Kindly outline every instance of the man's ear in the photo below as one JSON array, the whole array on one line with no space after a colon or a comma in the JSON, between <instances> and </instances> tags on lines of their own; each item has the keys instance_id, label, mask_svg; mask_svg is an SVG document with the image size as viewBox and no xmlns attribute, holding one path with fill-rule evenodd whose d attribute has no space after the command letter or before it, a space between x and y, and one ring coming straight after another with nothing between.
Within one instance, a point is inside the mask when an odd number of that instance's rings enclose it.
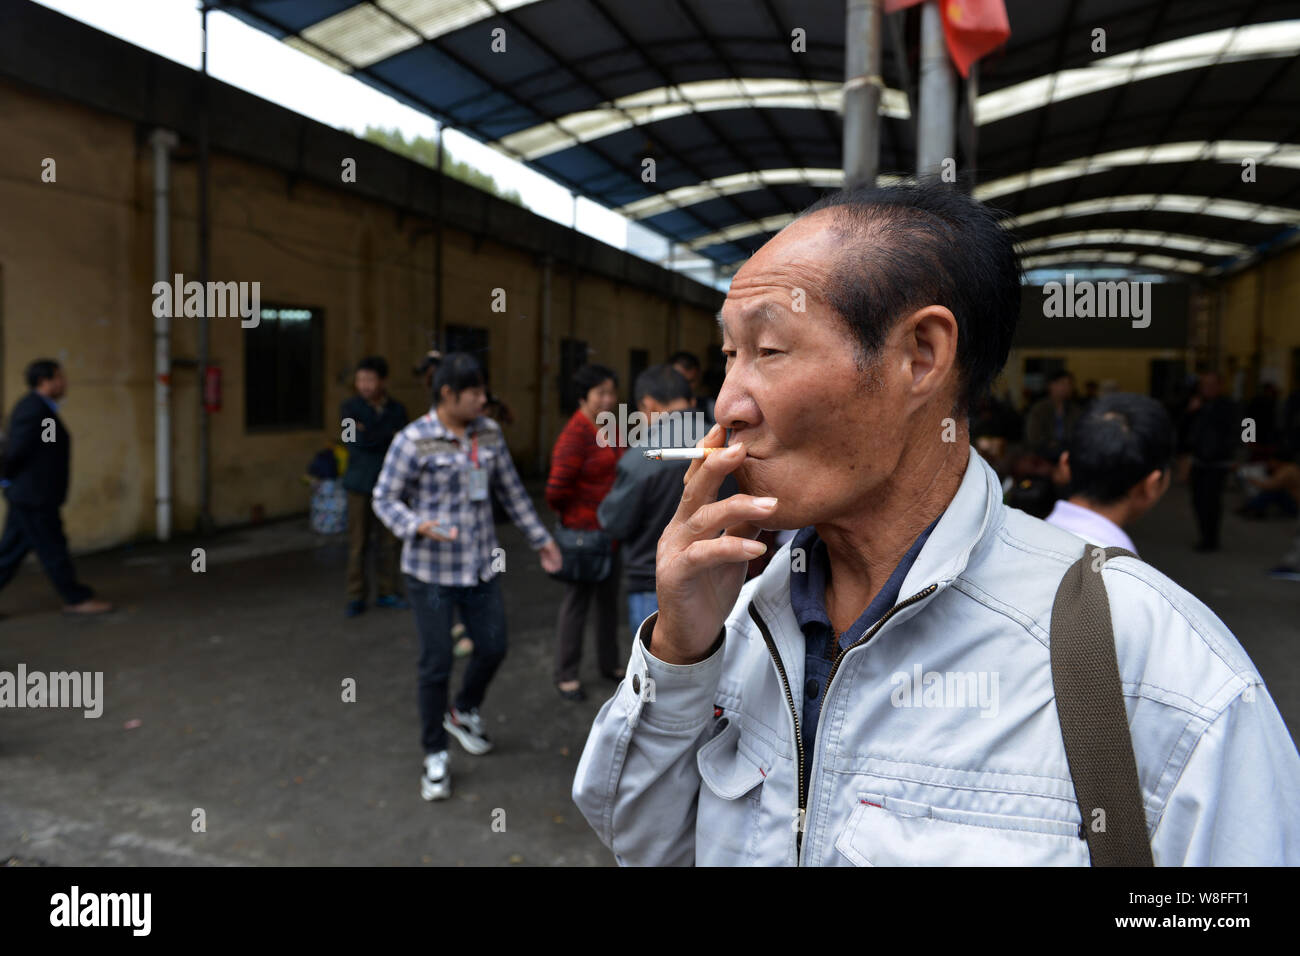
<instances>
[{"instance_id":1,"label":"man's ear","mask_svg":"<svg viewBox=\"0 0 1300 956\"><path fill-rule=\"evenodd\" d=\"M914 313L900 324L908 338L904 343L905 353L908 359L912 386L919 389L927 397L937 392L957 373L956 358L958 329L955 318L948 308L938 305L928 305Z\"/></svg>"},{"instance_id":2,"label":"man's ear","mask_svg":"<svg viewBox=\"0 0 1300 956\"><path fill-rule=\"evenodd\" d=\"M1148 504L1154 504L1161 496L1165 489L1166 472L1160 468L1149 473L1142 481L1140 486L1143 498Z\"/></svg>"},{"instance_id":3,"label":"man's ear","mask_svg":"<svg viewBox=\"0 0 1300 956\"><path fill-rule=\"evenodd\" d=\"M1053 483L1057 485L1069 485L1071 480L1071 475L1069 465L1069 455L1068 451L1063 451L1060 455L1053 469L1052 476Z\"/></svg>"}]
</instances>

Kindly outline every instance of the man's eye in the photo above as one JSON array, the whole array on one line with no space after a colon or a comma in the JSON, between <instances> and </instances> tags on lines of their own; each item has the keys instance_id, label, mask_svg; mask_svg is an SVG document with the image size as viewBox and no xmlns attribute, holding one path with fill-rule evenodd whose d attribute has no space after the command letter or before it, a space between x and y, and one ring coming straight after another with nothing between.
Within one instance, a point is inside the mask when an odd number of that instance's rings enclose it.
<instances>
[{"instance_id":1,"label":"man's eye","mask_svg":"<svg viewBox=\"0 0 1300 956\"><path fill-rule=\"evenodd\" d=\"M781 354L779 350L767 348L759 348L758 351L760 357L764 357L774 355Z\"/></svg>"}]
</instances>

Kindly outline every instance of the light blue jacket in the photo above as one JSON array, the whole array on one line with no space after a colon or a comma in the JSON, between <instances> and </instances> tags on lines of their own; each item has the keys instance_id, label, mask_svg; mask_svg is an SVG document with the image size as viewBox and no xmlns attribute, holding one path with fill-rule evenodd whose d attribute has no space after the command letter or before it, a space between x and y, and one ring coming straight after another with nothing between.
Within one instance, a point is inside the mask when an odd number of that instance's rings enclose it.
<instances>
[{"instance_id":1,"label":"light blue jacket","mask_svg":"<svg viewBox=\"0 0 1300 956\"><path fill-rule=\"evenodd\" d=\"M826 691L802 814L798 770L805 647L789 600L790 550L787 543L760 577L747 583L729 617L723 647L701 663L676 667L654 659L637 636L625 680L597 716L577 770L572 796L585 817L622 864L901 865L1089 865L1055 705L1049 657L1050 612L1059 581L1084 549L1077 537L1004 505L997 475L972 448L963 480L873 637L845 654ZM1104 565L1124 697L1156 865L1300 865L1300 755L1250 659L1224 624L1196 598L1141 560L1118 556Z\"/></svg>"}]
</instances>

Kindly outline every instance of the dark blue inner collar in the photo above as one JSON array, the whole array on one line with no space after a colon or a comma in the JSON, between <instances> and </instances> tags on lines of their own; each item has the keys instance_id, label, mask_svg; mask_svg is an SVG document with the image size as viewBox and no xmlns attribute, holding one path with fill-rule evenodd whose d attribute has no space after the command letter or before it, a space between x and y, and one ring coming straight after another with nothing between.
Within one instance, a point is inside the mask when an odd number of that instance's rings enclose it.
<instances>
[{"instance_id":1,"label":"dark blue inner collar","mask_svg":"<svg viewBox=\"0 0 1300 956\"><path fill-rule=\"evenodd\" d=\"M809 526L800 530L791 542L792 562L798 548L803 550L804 571L792 571L790 587L791 602L797 621L807 637L826 639L833 629L825 609L825 589L829 568L827 547L817 534L815 527ZM896 603L902 584L929 536L939 521L938 516L916 539L876 596L850 628L837 638L841 646L856 640L887 611Z\"/></svg>"}]
</instances>

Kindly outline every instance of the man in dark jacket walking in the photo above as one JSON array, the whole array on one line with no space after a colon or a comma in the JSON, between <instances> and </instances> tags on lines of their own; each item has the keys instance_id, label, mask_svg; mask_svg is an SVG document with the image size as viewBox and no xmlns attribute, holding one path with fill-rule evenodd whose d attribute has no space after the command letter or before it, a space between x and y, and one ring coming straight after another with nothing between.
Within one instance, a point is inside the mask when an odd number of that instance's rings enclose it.
<instances>
[{"instance_id":1,"label":"man in dark jacket walking","mask_svg":"<svg viewBox=\"0 0 1300 956\"><path fill-rule=\"evenodd\" d=\"M10 581L28 552L34 550L64 603L65 612L77 614L98 614L112 610L112 604L94 598L92 589L76 580L59 511L67 496L70 466L70 436L58 414L58 401L66 392L66 378L58 362L42 358L29 364L25 377L31 390L13 408L4 452L3 485L9 508L0 542L0 590Z\"/></svg>"},{"instance_id":2,"label":"man in dark jacket walking","mask_svg":"<svg viewBox=\"0 0 1300 956\"><path fill-rule=\"evenodd\" d=\"M1198 551L1218 551L1224 486L1240 443L1241 415L1235 402L1221 394L1221 383L1217 372L1207 371L1200 373L1197 392L1189 400L1185 450L1192 458L1190 477L1193 504L1199 532L1199 539L1194 549Z\"/></svg>"},{"instance_id":3,"label":"man in dark jacket walking","mask_svg":"<svg viewBox=\"0 0 1300 956\"><path fill-rule=\"evenodd\" d=\"M661 364L643 370L633 385L637 410L650 425L638 441L629 436L630 452L619 459L613 488L598 506L597 517L603 529L620 542L626 579L630 630L635 635L643 621L658 609L655 579L656 552L659 538L677 510L689 461L648 461L642 453L645 448L692 448L713 424L692 406L693 394L689 381L671 364ZM728 475L720 494L738 491L734 479Z\"/></svg>"},{"instance_id":4,"label":"man in dark jacket walking","mask_svg":"<svg viewBox=\"0 0 1300 956\"><path fill-rule=\"evenodd\" d=\"M367 593L366 566L368 553L374 551L378 594L376 606L407 609L410 605L398 594L397 569L399 542L377 518L371 506L371 496L392 438L408 423L405 407L386 393L387 361L378 355L360 360L355 375L356 394L342 403L340 411L344 438L349 451L347 467L341 483L348 494L349 549L346 616L353 617L365 610Z\"/></svg>"}]
</instances>

